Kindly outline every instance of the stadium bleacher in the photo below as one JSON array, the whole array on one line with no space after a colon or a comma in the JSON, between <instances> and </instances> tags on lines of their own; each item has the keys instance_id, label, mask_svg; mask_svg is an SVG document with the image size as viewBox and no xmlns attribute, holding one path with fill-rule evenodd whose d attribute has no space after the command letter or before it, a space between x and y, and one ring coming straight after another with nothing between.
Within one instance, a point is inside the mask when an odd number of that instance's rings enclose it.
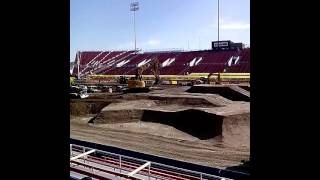
<instances>
[{"instance_id":1,"label":"stadium bleacher","mask_svg":"<svg viewBox=\"0 0 320 180\"><path fill-rule=\"evenodd\" d=\"M80 73L84 75L92 73L95 74L118 75L130 75L134 74L137 67L142 64L147 63L153 60L156 56L161 64L160 75L181 75L193 73L216 73L220 72L243 73L250 73L250 48L245 48L242 50L216 51L207 50L199 51L178 51L156 52L146 52L142 53L134 50L120 51L88 51L78 52L76 56L75 64L80 63ZM151 74L151 70L147 69L143 74ZM77 65L73 70L73 74L77 74Z\"/></svg>"}]
</instances>

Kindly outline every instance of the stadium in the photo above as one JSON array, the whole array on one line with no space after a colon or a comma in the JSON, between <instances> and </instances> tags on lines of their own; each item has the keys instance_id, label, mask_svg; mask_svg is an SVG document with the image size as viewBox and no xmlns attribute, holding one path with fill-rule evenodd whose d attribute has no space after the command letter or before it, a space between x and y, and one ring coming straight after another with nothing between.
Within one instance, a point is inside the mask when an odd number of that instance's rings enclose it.
<instances>
[{"instance_id":1,"label":"stadium","mask_svg":"<svg viewBox=\"0 0 320 180\"><path fill-rule=\"evenodd\" d=\"M219 44L221 45L219 49L214 47L210 50L194 51L175 51L153 52L141 52L133 50L121 51L88 51L78 52L76 56L75 62L77 66L73 68L72 74L74 75L84 76L90 74L113 75L134 75L135 69L150 62L156 57L158 58L161 64L160 75L185 75L193 73L250 73L250 48L244 48L243 43L234 43L231 41L220 41ZM145 71L145 75L151 74L150 68ZM213 46L219 42L212 42Z\"/></svg>"},{"instance_id":2,"label":"stadium","mask_svg":"<svg viewBox=\"0 0 320 180\"><path fill-rule=\"evenodd\" d=\"M230 40L209 41L211 48L199 50L181 50L171 49L151 51L136 48L120 50L83 50L76 52L74 61L70 63L70 169L70 179L83 179L87 178L96 179L250 179L249 167L250 157L250 48L243 43Z\"/></svg>"}]
</instances>

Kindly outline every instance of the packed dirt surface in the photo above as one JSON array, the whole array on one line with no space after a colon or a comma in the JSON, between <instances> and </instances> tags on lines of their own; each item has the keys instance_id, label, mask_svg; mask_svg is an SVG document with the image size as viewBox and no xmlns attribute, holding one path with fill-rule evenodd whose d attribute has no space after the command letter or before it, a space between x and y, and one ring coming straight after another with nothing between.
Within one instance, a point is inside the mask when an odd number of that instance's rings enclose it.
<instances>
[{"instance_id":1,"label":"packed dirt surface","mask_svg":"<svg viewBox=\"0 0 320 180\"><path fill-rule=\"evenodd\" d=\"M239 86L239 87L246 90L250 92L250 86L246 85L248 86L244 85L243 85Z\"/></svg>"},{"instance_id":2,"label":"packed dirt surface","mask_svg":"<svg viewBox=\"0 0 320 180\"><path fill-rule=\"evenodd\" d=\"M187 90L187 92L194 93L207 93L218 94L224 97L233 101L250 101L250 91L248 91L245 89L235 85L212 85L206 84L208 85L196 85Z\"/></svg>"},{"instance_id":3,"label":"packed dirt surface","mask_svg":"<svg viewBox=\"0 0 320 180\"><path fill-rule=\"evenodd\" d=\"M137 123L125 123L105 124L98 124L94 126L101 127L112 129L120 129L134 132L138 133L142 133L152 134L156 136L159 136L169 138L167 137L173 138L179 140L185 140L194 141L199 140L199 139L182 131L178 130L172 126L159 123L145 122L141 121Z\"/></svg>"},{"instance_id":4,"label":"packed dirt surface","mask_svg":"<svg viewBox=\"0 0 320 180\"><path fill-rule=\"evenodd\" d=\"M96 95L85 100L75 100L71 101L70 130L72 138L119 147L160 156L215 167L224 168L240 165L242 160L248 160L250 155L250 103L243 101L233 101L221 95L212 93L188 93L189 87L183 87L163 88L159 87L153 89L150 93L128 94L102 94ZM231 87L243 94L249 92L237 87Z\"/></svg>"},{"instance_id":5,"label":"packed dirt surface","mask_svg":"<svg viewBox=\"0 0 320 180\"><path fill-rule=\"evenodd\" d=\"M71 138L109 145L127 149L150 154L173 159L214 167L223 168L239 165L242 160L249 160L249 149L246 147L234 147L225 145L218 140L210 142L206 141L184 140L172 138L166 138L162 136L153 135L148 133L140 132L124 129L119 130L117 127L100 127L92 125L71 122Z\"/></svg>"}]
</instances>

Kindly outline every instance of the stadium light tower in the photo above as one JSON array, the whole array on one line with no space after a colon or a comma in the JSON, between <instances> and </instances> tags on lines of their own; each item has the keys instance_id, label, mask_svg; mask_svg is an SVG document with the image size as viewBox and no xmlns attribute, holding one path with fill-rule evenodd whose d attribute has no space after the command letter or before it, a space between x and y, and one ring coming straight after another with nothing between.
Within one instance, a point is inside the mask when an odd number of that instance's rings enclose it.
<instances>
[{"instance_id":1,"label":"stadium light tower","mask_svg":"<svg viewBox=\"0 0 320 180\"><path fill-rule=\"evenodd\" d=\"M217 6L218 12L218 50L220 46L219 41L219 17L220 19L219 10L219 0L217 0L218 4L218 8Z\"/></svg>"},{"instance_id":2,"label":"stadium light tower","mask_svg":"<svg viewBox=\"0 0 320 180\"><path fill-rule=\"evenodd\" d=\"M133 11L134 15L134 48L136 51L136 35L135 20L135 12L139 10L139 2L134 2L130 4L130 11Z\"/></svg>"}]
</instances>

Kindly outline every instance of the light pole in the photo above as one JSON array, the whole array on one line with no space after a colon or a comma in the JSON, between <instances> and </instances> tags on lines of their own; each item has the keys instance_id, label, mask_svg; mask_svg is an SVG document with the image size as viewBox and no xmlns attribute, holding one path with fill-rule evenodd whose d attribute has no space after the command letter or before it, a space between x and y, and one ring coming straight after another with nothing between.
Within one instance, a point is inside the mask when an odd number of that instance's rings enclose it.
<instances>
[{"instance_id":1,"label":"light pole","mask_svg":"<svg viewBox=\"0 0 320 180\"><path fill-rule=\"evenodd\" d=\"M80 78L80 56L79 58L80 52L77 52L76 56L77 66L77 76L79 80Z\"/></svg>"},{"instance_id":2,"label":"light pole","mask_svg":"<svg viewBox=\"0 0 320 180\"><path fill-rule=\"evenodd\" d=\"M218 50L220 46L219 41L219 0L217 0L218 2Z\"/></svg>"},{"instance_id":3,"label":"light pole","mask_svg":"<svg viewBox=\"0 0 320 180\"><path fill-rule=\"evenodd\" d=\"M130 11L133 11L134 13L134 49L136 52L136 36L135 21L135 11L138 11L139 9L139 2L134 2L130 4Z\"/></svg>"}]
</instances>

